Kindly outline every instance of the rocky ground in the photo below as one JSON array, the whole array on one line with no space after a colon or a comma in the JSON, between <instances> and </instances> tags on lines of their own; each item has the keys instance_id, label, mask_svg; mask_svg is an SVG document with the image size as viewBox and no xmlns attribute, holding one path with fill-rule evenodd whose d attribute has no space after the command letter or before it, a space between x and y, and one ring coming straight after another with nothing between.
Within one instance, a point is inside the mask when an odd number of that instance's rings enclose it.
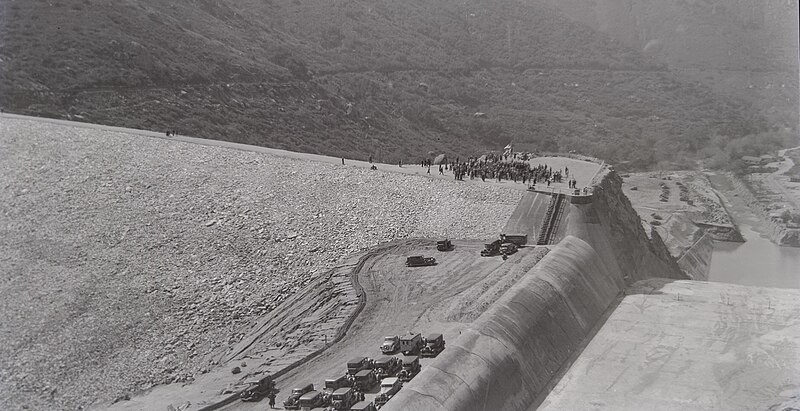
<instances>
[{"instance_id":1,"label":"rocky ground","mask_svg":"<svg viewBox=\"0 0 800 411\"><path fill-rule=\"evenodd\" d=\"M736 182L737 188L747 200L750 207L762 215L766 221L766 230L772 241L779 245L786 246L800 247L800 182L791 181L791 177L796 177L796 162L800 148L780 150L778 160L763 167L763 172L754 172L738 177Z\"/></svg>"},{"instance_id":2,"label":"rocky ground","mask_svg":"<svg viewBox=\"0 0 800 411\"><path fill-rule=\"evenodd\" d=\"M0 409L74 409L158 384L191 379L206 367L216 351L243 338L242 326L270 310L348 255L385 241L414 237L490 238L496 236L522 195L521 191L490 185L469 184L198 145L99 130L58 126L22 120L0 119L0 131L0 285Z\"/></svg>"}]
</instances>

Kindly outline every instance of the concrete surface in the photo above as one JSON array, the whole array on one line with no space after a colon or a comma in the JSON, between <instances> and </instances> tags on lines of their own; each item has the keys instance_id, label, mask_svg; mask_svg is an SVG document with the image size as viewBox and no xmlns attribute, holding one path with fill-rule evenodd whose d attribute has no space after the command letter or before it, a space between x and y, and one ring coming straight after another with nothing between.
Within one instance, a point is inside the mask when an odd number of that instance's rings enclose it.
<instances>
[{"instance_id":1,"label":"concrete surface","mask_svg":"<svg viewBox=\"0 0 800 411\"><path fill-rule=\"evenodd\" d=\"M546 213L547 208L552 195L534 192L527 192L517 206L505 227L503 232L507 234L528 234L528 244L535 244L539 231L540 226Z\"/></svg>"},{"instance_id":2,"label":"concrete surface","mask_svg":"<svg viewBox=\"0 0 800 411\"><path fill-rule=\"evenodd\" d=\"M782 410L797 407L800 392L800 290L751 287L727 284L685 281L647 280L634 285L620 304L544 402L540 409L549 410L724 410Z\"/></svg>"},{"instance_id":3,"label":"concrete surface","mask_svg":"<svg viewBox=\"0 0 800 411\"><path fill-rule=\"evenodd\" d=\"M533 403L579 346L615 299L623 285L621 276L609 267L590 245L576 237L567 237L483 315L461 332L459 338L448 344L447 348L434 363L424 368L420 374L403 388L386 406L386 411L415 409L426 410L440 409L457 410L523 410Z\"/></svg>"}]
</instances>

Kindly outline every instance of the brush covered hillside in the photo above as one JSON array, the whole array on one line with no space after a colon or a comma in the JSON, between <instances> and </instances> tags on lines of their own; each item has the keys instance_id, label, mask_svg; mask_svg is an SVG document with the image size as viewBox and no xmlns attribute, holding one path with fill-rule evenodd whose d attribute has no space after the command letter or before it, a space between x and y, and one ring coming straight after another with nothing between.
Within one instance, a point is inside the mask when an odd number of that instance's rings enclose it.
<instances>
[{"instance_id":1,"label":"brush covered hillside","mask_svg":"<svg viewBox=\"0 0 800 411\"><path fill-rule=\"evenodd\" d=\"M669 65L670 69L688 79L701 82L719 92L749 101L773 126L794 128L798 121L798 0L541 0L541 3L556 7L572 20L592 27L630 47L657 58Z\"/></svg>"},{"instance_id":2,"label":"brush covered hillside","mask_svg":"<svg viewBox=\"0 0 800 411\"><path fill-rule=\"evenodd\" d=\"M643 168L668 161L686 165L711 153L697 151L713 142L722 148L747 136L758 136L765 145L785 145L786 137L773 132L778 125L750 100L726 93L674 71L662 56L644 51L553 5L507 1L445 0L433 3L416 0L403 1L191 0L176 2L153 0L7 0L0 3L0 106L14 112L149 129L170 130L198 136L301 151L390 162L417 161L435 151L464 156L514 143L519 150L578 151ZM744 152L758 149L744 144Z\"/></svg>"}]
</instances>

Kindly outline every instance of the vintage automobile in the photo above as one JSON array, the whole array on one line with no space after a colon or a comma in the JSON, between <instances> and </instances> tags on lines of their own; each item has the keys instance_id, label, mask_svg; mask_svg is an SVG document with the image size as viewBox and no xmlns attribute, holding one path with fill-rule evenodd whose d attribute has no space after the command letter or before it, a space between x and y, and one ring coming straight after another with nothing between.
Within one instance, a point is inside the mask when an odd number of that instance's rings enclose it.
<instances>
[{"instance_id":1,"label":"vintage automobile","mask_svg":"<svg viewBox=\"0 0 800 411\"><path fill-rule=\"evenodd\" d=\"M499 255L501 253L500 248L502 243L501 240L496 240L491 243L486 243L484 248L481 252L481 256L488 257Z\"/></svg>"},{"instance_id":2,"label":"vintage automobile","mask_svg":"<svg viewBox=\"0 0 800 411\"><path fill-rule=\"evenodd\" d=\"M349 411L377 411L376 407L373 403L373 402L364 401L360 401L352 406Z\"/></svg>"},{"instance_id":3,"label":"vintage automobile","mask_svg":"<svg viewBox=\"0 0 800 411\"><path fill-rule=\"evenodd\" d=\"M418 357L409 357L404 359L402 367L403 368L398 375L399 379L403 382L407 382L409 381L420 372L421 368Z\"/></svg>"},{"instance_id":4,"label":"vintage automobile","mask_svg":"<svg viewBox=\"0 0 800 411\"><path fill-rule=\"evenodd\" d=\"M326 379L324 385L323 392L323 402L326 407L331 404L331 398L333 393L340 388L344 387L348 387L352 386L352 381L348 377L348 375L343 375L339 377L331 379Z\"/></svg>"},{"instance_id":5,"label":"vintage automobile","mask_svg":"<svg viewBox=\"0 0 800 411\"><path fill-rule=\"evenodd\" d=\"M383 354L391 354L399 350L399 336L386 336L380 348Z\"/></svg>"},{"instance_id":6,"label":"vintage automobile","mask_svg":"<svg viewBox=\"0 0 800 411\"><path fill-rule=\"evenodd\" d=\"M367 357L355 357L347 362L347 375L351 376L357 373L362 370L371 370L373 365L373 361Z\"/></svg>"},{"instance_id":7,"label":"vintage automobile","mask_svg":"<svg viewBox=\"0 0 800 411\"><path fill-rule=\"evenodd\" d=\"M391 378L386 378L381 382L380 391L375 399L375 405L378 407L385 405L388 400L392 398L402 387L402 383L399 378L393 377L389 377Z\"/></svg>"},{"instance_id":8,"label":"vintage automobile","mask_svg":"<svg viewBox=\"0 0 800 411\"><path fill-rule=\"evenodd\" d=\"M363 392L370 390L377 382L377 379L374 372L371 370L362 370L357 373L351 378L353 382L352 387L357 390Z\"/></svg>"},{"instance_id":9,"label":"vintage automobile","mask_svg":"<svg viewBox=\"0 0 800 411\"><path fill-rule=\"evenodd\" d=\"M436 357L440 352L444 350L445 346L445 342L441 333L436 333L428 336L425 340L425 345L420 351L420 355L423 357Z\"/></svg>"},{"instance_id":10,"label":"vintage automobile","mask_svg":"<svg viewBox=\"0 0 800 411\"><path fill-rule=\"evenodd\" d=\"M323 404L323 396L321 392L317 391L311 391L300 396L299 403L301 409L310 409L322 406Z\"/></svg>"},{"instance_id":11,"label":"vintage automobile","mask_svg":"<svg viewBox=\"0 0 800 411\"><path fill-rule=\"evenodd\" d=\"M240 397L241 401L259 401L275 391L275 384L271 376L267 376L258 380L250 381L247 388L241 392Z\"/></svg>"},{"instance_id":12,"label":"vintage automobile","mask_svg":"<svg viewBox=\"0 0 800 411\"><path fill-rule=\"evenodd\" d=\"M313 384L309 384L305 386L298 388L294 388L288 398L283 403L285 409L296 410L300 409L299 399L305 394L314 390Z\"/></svg>"},{"instance_id":13,"label":"vintage automobile","mask_svg":"<svg viewBox=\"0 0 800 411\"><path fill-rule=\"evenodd\" d=\"M422 340L421 334L408 334L400 337L400 351L405 355L413 355L417 354L424 344Z\"/></svg>"},{"instance_id":14,"label":"vintage automobile","mask_svg":"<svg viewBox=\"0 0 800 411\"><path fill-rule=\"evenodd\" d=\"M454 248L451 241L448 239L443 240L437 241L437 250L440 251L450 251Z\"/></svg>"},{"instance_id":15,"label":"vintage automobile","mask_svg":"<svg viewBox=\"0 0 800 411\"><path fill-rule=\"evenodd\" d=\"M334 410L342 410L346 411L350 409L352 405L357 402L355 393L353 388L345 387L337 390L333 393L332 398L331 405Z\"/></svg>"},{"instance_id":16,"label":"vintage automobile","mask_svg":"<svg viewBox=\"0 0 800 411\"><path fill-rule=\"evenodd\" d=\"M500 248L501 253L507 255L511 255L517 252L518 248L514 243L508 242L507 243L503 243Z\"/></svg>"},{"instance_id":17,"label":"vintage automobile","mask_svg":"<svg viewBox=\"0 0 800 411\"><path fill-rule=\"evenodd\" d=\"M436 259L432 257L415 256L407 257L406 264L408 267L412 267L431 266L436 265Z\"/></svg>"},{"instance_id":18,"label":"vintage automobile","mask_svg":"<svg viewBox=\"0 0 800 411\"><path fill-rule=\"evenodd\" d=\"M388 377L392 377L396 376L398 372L402 369L402 360L396 357L390 356L385 356L375 360L374 367L375 373L378 379L382 379Z\"/></svg>"}]
</instances>

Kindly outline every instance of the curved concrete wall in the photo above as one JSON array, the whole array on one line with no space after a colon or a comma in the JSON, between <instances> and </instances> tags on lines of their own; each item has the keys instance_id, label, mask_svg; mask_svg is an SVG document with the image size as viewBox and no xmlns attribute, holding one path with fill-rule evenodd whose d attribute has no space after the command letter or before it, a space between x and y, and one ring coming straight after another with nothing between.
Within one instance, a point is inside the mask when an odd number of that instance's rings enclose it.
<instances>
[{"instance_id":1,"label":"curved concrete wall","mask_svg":"<svg viewBox=\"0 0 800 411\"><path fill-rule=\"evenodd\" d=\"M480 317L453 342L449 342L447 348L433 364L427 366L387 404L387 410L419 409L480 410L516 410L528 408L546 388L551 379L576 350L624 286L621 276L609 268L602 257L585 241L569 235L552 251L519 283L513 287L489 310Z\"/></svg>"},{"instance_id":2,"label":"curved concrete wall","mask_svg":"<svg viewBox=\"0 0 800 411\"><path fill-rule=\"evenodd\" d=\"M656 232L647 234L642 227L640 219L621 189L621 179L612 171L598 177L591 204L569 204L565 219L568 236L454 341L449 341L446 350L386 404L386 410L518 410L531 408L546 394L554 377L571 359L626 285L642 279L657 277L687 279Z\"/></svg>"}]
</instances>

